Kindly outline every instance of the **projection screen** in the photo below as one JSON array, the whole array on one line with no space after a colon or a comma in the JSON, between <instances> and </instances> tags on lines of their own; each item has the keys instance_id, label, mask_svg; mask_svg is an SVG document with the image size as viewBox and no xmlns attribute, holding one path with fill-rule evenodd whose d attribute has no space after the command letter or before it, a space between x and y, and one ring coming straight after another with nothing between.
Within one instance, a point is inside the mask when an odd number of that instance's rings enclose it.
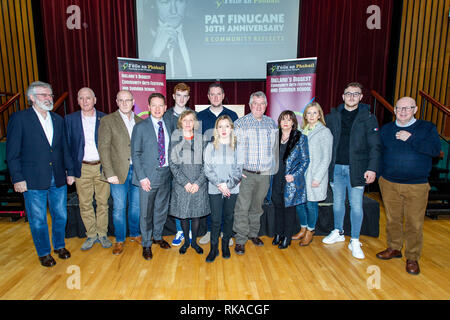
<instances>
[{"instance_id":1,"label":"projection screen","mask_svg":"<svg viewBox=\"0 0 450 320\"><path fill-rule=\"evenodd\" d=\"M264 79L266 75L266 61L297 58L297 49L300 0L136 0L138 51L139 58L167 64L167 79L188 79L192 80L213 79Z\"/></svg>"}]
</instances>

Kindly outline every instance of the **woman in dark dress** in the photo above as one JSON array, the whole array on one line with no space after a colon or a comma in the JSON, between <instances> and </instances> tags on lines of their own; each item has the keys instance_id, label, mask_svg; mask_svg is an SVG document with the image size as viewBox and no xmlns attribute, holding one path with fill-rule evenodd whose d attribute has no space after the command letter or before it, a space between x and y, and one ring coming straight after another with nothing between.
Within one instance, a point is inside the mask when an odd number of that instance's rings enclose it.
<instances>
[{"instance_id":1,"label":"woman in dark dress","mask_svg":"<svg viewBox=\"0 0 450 320\"><path fill-rule=\"evenodd\" d=\"M275 235L272 244L277 246L281 249L285 249L290 245L292 237L296 231L295 226L296 206L306 202L306 188L304 175L309 163L308 145L307 138L297 129L298 123L296 116L292 111L286 110L281 113L278 119L279 131L279 165L277 173L273 176L272 183L272 190L271 199L274 205L275 211Z\"/></svg>"}]
</instances>

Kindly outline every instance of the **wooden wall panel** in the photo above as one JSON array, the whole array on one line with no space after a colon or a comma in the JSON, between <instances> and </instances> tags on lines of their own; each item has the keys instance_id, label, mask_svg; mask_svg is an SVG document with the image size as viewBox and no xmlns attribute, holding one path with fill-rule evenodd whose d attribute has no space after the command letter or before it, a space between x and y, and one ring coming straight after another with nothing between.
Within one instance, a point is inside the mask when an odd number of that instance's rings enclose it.
<instances>
[{"instance_id":1,"label":"wooden wall panel","mask_svg":"<svg viewBox=\"0 0 450 320\"><path fill-rule=\"evenodd\" d=\"M449 16L450 0L403 0L402 24L398 62L395 96L395 101L404 96L412 96L421 108L421 100L418 90L423 90L442 103L448 105L450 104L450 89L449 72L450 50L449 28L450 20Z\"/></svg>"},{"instance_id":2,"label":"wooden wall panel","mask_svg":"<svg viewBox=\"0 0 450 320\"><path fill-rule=\"evenodd\" d=\"M32 82L38 80L38 74L33 20L31 0L1 0L0 6L0 91L14 93L21 92L21 96L19 105L21 110L26 108L27 104L25 94L28 85Z\"/></svg>"}]
</instances>

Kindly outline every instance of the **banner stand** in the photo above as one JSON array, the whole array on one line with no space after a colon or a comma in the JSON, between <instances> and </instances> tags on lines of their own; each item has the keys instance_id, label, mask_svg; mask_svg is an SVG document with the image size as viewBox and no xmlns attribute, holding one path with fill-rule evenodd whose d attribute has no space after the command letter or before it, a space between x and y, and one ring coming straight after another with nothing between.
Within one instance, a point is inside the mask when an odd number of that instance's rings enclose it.
<instances>
[{"instance_id":1,"label":"banner stand","mask_svg":"<svg viewBox=\"0 0 450 320\"><path fill-rule=\"evenodd\" d=\"M269 108L268 115L277 122L280 114L285 110L292 110L296 115L300 127L302 122L303 111L307 105L315 100L316 69L317 61L317 57L312 58L292 59L288 60L272 61L267 62L267 73L266 90Z\"/></svg>"},{"instance_id":2,"label":"banner stand","mask_svg":"<svg viewBox=\"0 0 450 320\"><path fill-rule=\"evenodd\" d=\"M135 114L144 119L149 116L148 105L148 97L153 93L160 93L166 96L166 64L159 62L152 62L144 60L128 58L124 58L118 57L119 71L119 86L120 90L127 90L131 92L135 100L134 109Z\"/></svg>"}]
</instances>

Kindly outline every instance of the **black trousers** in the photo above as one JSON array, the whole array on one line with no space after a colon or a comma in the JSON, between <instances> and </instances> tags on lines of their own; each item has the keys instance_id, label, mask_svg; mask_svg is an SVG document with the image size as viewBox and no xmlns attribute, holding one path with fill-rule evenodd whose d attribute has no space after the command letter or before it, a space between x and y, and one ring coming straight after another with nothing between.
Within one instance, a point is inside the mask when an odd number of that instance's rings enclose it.
<instances>
[{"instance_id":1,"label":"black trousers","mask_svg":"<svg viewBox=\"0 0 450 320\"><path fill-rule=\"evenodd\" d=\"M235 205L237 198L237 194L232 194L229 198L225 198L220 194L209 194L211 210L211 245L218 245L222 221L223 219L223 237L222 241L224 241L228 244L229 239L232 237L234 217L234 211Z\"/></svg>"},{"instance_id":2,"label":"black trousers","mask_svg":"<svg viewBox=\"0 0 450 320\"><path fill-rule=\"evenodd\" d=\"M289 238L293 236L296 231L295 229L296 219L296 206L290 207L283 207L275 206L275 233L281 236L284 236Z\"/></svg>"}]
</instances>

